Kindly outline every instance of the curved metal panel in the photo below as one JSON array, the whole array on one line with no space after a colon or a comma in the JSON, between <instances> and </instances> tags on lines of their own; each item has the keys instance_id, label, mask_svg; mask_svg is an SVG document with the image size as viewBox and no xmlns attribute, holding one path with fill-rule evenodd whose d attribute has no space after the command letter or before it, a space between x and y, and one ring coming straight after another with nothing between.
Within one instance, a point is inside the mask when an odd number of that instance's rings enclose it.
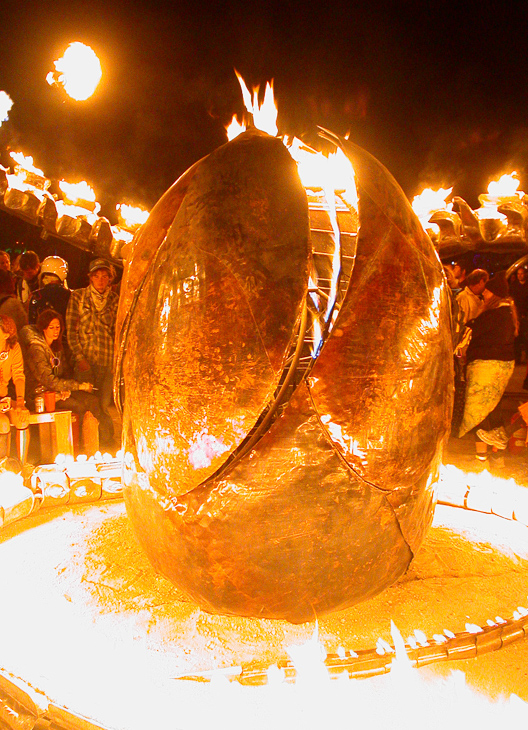
<instances>
[{"instance_id":1,"label":"curved metal panel","mask_svg":"<svg viewBox=\"0 0 528 730\"><path fill-rule=\"evenodd\" d=\"M309 382L314 405L331 439L354 471L368 481L386 490L412 486L427 472L440 444L447 433L451 414L453 373L449 301L441 266L432 243L421 227L402 191L387 170L364 151L343 141L343 148L355 167L359 201L359 228L356 257L347 292L333 331L312 370Z\"/></svg>"},{"instance_id":2,"label":"curved metal panel","mask_svg":"<svg viewBox=\"0 0 528 730\"><path fill-rule=\"evenodd\" d=\"M141 467L154 479L162 492L181 494L193 488L218 469L252 429L276 389L295 333L308 285L309 237L307 201L293 161L280 141L253 129L215 151L198 165L172 225L149 270L131 316L127 350L123 365L127 402L134 413L142 415L133 422Z\"/></svg>"},{"instance_id":3,"label":"curved metal panel","mask_svg":"<svg viewBox=\"0 0 528 730\"><path fill-rule=\"evenodd\" d=\"M116 327L116 339L119 343L124 322L131 308L134 297L153 259L165 237L186 194L188 186L200 161L183 173L178 179L164 194L153 208L147 220L137 233L132 243L132 251L124 262L124 270L121 285L121 290Z\"/></svg>"},{"instance_id":4,"label":"curved metal panel","mask_svg":"<svg viewBox=\"0 0 528 730\"><path fill-rule=\"evenodd\" d=\"M353 475L328 440L314 412L305 385L299 387L284 412L250 454L244 457L225 478L207 483L185 495L168 499L160 497L157 486L153 490L147 475L129 460L125 492L127 510L141 543L156 568L192 596L202 607L212 612L271 618L284 618L295 623L309 621L329 611L342 609L381 591L402 575L413 557L385 494ZM127 452L133 453L133 443L126 443Z\"/></svg>"}]
</instances>

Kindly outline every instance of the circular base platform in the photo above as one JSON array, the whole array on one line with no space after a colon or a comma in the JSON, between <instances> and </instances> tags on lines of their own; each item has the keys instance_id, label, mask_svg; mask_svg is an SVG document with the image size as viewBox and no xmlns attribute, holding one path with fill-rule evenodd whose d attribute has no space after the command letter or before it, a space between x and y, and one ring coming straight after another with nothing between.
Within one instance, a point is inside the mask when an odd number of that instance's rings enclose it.
<instances>
[{"instance_id":1,"label":"circular base platform","mask_svg":"<svg viewBox=\"0 0 528 730\"><path fill-rule=\"evenodd\" d=\"M215 691L213 685L182 681L173 678L254 662L271 666L286 656L287 647L305 643L314 633L314 623L295 626L282 621L244 619L206 614L168 582L155 573L133 537L123 503L112 502L43 511L2 530L0 548L4 590L0 608L1 665L56 701L109 727L133 729L156 727L186 728L183 718L192 718L194 704ZM319 638L329 654L341 648L357 650L372 648L380 637L391 644L391 619L405 639L419 628L428 638L445 630L461 632L467 623L486 625L486 619L509 618L528 594L528 530L522 524L497 517L438 505L430 534L405 577L374 599L319 620ZM470 683L492 697L514 693L528 701L527 642L523 641L475 660L434 665L420 672L444 674L462 665ZM163 724L169 715L174 724Z\"/></svg>"}]
</instances>

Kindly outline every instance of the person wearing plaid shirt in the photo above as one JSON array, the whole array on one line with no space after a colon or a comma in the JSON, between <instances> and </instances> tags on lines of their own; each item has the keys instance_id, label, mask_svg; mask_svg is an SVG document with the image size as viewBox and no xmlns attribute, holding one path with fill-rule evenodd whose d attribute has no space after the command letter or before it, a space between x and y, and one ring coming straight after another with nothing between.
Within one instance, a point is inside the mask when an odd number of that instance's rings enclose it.
<instances>
[{"instance_id":1,"label":"person wearing plaid shirt","mask_svg":"<svg viewBox=\"0 0 528 730\"><path fill-rule=\"evenodd\" d=\"M113 446L113 422L108 409L112 402L113 374L113 355L115 327L118 303L118 295L111 290L113 275L111 266L105 259L97 258L90 263L88 272L89 286L72 292L66 312L67 339L72 353L76 379L93 383L101 405L101 414L99 429L101 446L106 448Z\"/></svg>"}]
</instances>

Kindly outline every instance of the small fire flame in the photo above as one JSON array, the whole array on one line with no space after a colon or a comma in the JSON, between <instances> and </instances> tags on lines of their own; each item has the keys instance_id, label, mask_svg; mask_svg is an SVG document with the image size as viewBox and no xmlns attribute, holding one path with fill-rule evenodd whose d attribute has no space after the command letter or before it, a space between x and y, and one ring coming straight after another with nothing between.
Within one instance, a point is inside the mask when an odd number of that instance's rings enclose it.
<instances>
[{"instance_id":1,"label":"small fire flame","mask_svg":"<svg viewBox=\"0 0 528 730\"><path fill-rule=\"evenodd\" d=\"M27 181L28 176L32 174L37 176L43 178L43 187L46 188L50 186L50 181L45 180L43 171L35 167L32 156L26 156L20 152L9 152L12 159L17 163L14 167L14 174L7 174L7 178L8 184L11 189L16 189L25 192L33 192L41 201L44 197L44 190L38 188Z\"/></svg>"},{"instance_id":2,"label":"small fire flame","mask_svg":"<svg viewBox=\"0 0 528 730\"><path fill-rule=\"evenodd\" d=\"M522 191L518 191L520 181L517 176L517 172L513 171L512 173L502 175L498 181L491 181L488 186L488 193L492 198L511 197L517 197L521 198L525 195Z\"/></svg>"},{"instance_id":3,"label":"small fire flame","mask_svg":"<svg viewBox=\"0 0 528 730\"><path fill-rule=\"evenodd\" d=\"M421 223L424 230L431 229L437 232L440 230L435 223L429 223L429 219L434 212L441 210L451 211L453 206L452 203L447 204L446 199L452 193L453 187L447 189L441 188L434 190L430 188L424 189L421 194L415 196L411 204L414 211Z\"/></svg>"},{"instance_id":4,"label":"small fire flame","mask_svg":"<svg viewBox=\"0 0 528 730\"><path fill-rule=\"evenodd\" d=\"M91 47L79 42L70 43L63 57L53 62L56 70L47 75L46 80L51 85L56 84L61 85L70 97L78 101L84 101L92 95L97 87L102 76L102 71L99 59Z\"/></svg>"},{"instance_id":5,"label":"small fire flame","mask_svg":"<svg viewBox=\"0 0 528 730\"><path fill-rule=\"evenodd\" d=\"M256 128L269 134L272 136L276 136L278 132L277 119L278 114L274 99L273 88L273 81L267 82L263 101L262 105L259 104L258 97L259 86L253 90L253 99L242 77L235 71L241 87L244 101L247 111L253 115L253 121Z\"/></svg>"},{"instance_id":6,"label":"small fire flame","mask_svg":"<svg viewBox=\"0 0 528 730\"><path fill-rule=\"evenodd\" d=\"M226 128L227 136L229 141L233 140L243 132L246 131L246 126L243 122L239 123L236 115L233 115L231 122Z\"/></svg>"},{"instance_id":7,"label":"small fire flame","mask_svg":"<svg viewBox=\"0 0 528 730\"><path fill-rule=\"evenodd\" d=\"M488 194L479 196L481 207L474 211L479 220L492 219L506 221L507 217L498 211L498 207L504 198L517 198L520 200L525 196L524 192L518 190L520 182L517 176L517 171L511 173L502 175L498 181L491 181L488 186Z\"/></svg>"},{"instance_id":8,"label":"small fire flame","mask_svg":"<svg viewBox=\"0 0 528 730\"><path fill-rule=\"evenodd\" d=\"M59 186L68 201L74 204L79 200L95 202L96 200L95 192L87 182L83 181L76 183L69 183L63 180L59 182Z\"/></svg>"},{"instance_id":9,"label":"small fire flame","mask_svg":"<svg viewBox=\"0 0 528 730\"><path fill-rule=\"evenodd\" d=\"M13 101L5 91L0 91L0 127L3 122L8 120L9 112L13 105Z\"/></svg>"},{"instance_id":10,"label":"small fire flame","mask_svg":"<svg viewBox=\"0 0 528 730\"><path fill-rule=\"evenodd\" d=\"M144 224L149 216L149 212L138 206L133 206L125 204L119 204L115 207L118 212L121 224L126 227L130 228L134 228Z\"/></svg>"},{"instance_id":11,"label":"small fire flame","mask_svg":"<svg viewBox=\"0 0 528 730\"><path fill-rule=\"evenodd\" d=\"M27 172L31 172L35 174L40 176L44 176L43 171L35 167L33 163L33 156L26 156L20 152L11 152L10 155L17 164L21 171Z\"/></svg>"},{"instance_id":12,"label":"small fire flame","mask_svg":"<svg viewBox=\"0 0 528 730\"><path fill-rule=\"evenodd\" d=\"M84 216L92 226L95 222L101 206L96 200L95 192L87 182L69 183L63 180L59 182L59 186L65 197L65 201L58 200L56 203L57 211L59 218L65 215L75 218L79 216ZM90 208L83 207L83 203L90 205Z\"/></svg>"},{"instance_id":13,"label":"small fire flame","mask_svg":"<svg viewBox=\"0 0 528 730\"><path fill-rule=\"evenodd\" d=\"M113 236L116 241L122 241L127 244L133 240L133 234L129 231L122 228L118 226L111 226Z\"/></svg>"}]
</instances>

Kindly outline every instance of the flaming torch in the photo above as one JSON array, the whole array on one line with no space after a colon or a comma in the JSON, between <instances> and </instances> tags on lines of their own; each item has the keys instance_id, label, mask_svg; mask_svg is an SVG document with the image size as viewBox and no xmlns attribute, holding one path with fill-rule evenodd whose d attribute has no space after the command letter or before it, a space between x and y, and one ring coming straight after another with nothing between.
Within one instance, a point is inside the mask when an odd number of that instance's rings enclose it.
<instances>
[{"instance_id":1,"label":"flaming torch","mask_svg":"<svg viewBox=\"0 0 528 730\"><path fill-rule=\"evenodd\" d=\"M113 256L127 258L132 240L134 236L138 232L140 228L147 220L150 212L138 206L134 206L125 204L120 204L116 206L119 224L112 227L114 241L111 253Z\"/></svg>"},{"instance_id":2,"label":"flaming torch","mask_svg":"<svg viewBox=\"0 0 528 730\"><path fill-rule=\"evenodd\" d=\"M14 174L6 174L7 188L4 194L4 205L9 209L16 212L35 223L40 222L46 230L54 230L57 214L54 200L48 192L51 182L39 168L35 167L32 156L27 156L20 152L11 152L10 154L15 163L14 168Z\"/></svg>"},{"instance_id":3,"label":"flaming torch","mask_svg":"<svg viewBox=\"0 0 528 730\"><path fill-rule=\"evenodd\" d=\"M9 111L10 111L13 105L13 101L5 91L0 91L0 127L3 122L8 120Z\"/></svg>"},{"instance_id":4,"label":"flaming torch","mask_svg":"<svg viewBox=\"0 0 528 730\"><path fill-rule=\"evenodd\" d=\"M452 212L452 203L446 204L447 197L452 193L453 187L445 189L443 187L436 190L429 188L424 189L421 194L415 196L412 202L412 207L426 232L439 248L446 243L446 239L454 235L458 238L460 231L460 225L456 223L456 217Z\"/></svg>"},{"instance_id":5,"label":"flaming torch","mask_svg":"<svg viewBox=\"0 0 528 730\"><path fill-rule=\"evenodd\" d=\"M488 186L488 193L479 196L480 208L476 210L475 214L479 221L482 237L489 243L497 243L503 247L504 243L514 243L520 240L526 241L526 224L528 216L528 211L523 202L524 192L518 190L520 182L516 171L502 175L498 181L491 181Z\"/></svg>"},{"instance_id":6,"label":"flaming torch","mask_svg":"<svg viewBox=\"0 0 528 730\"><path fill-rule=\"evenodd\" d=\"M70 44L62 57L54 62L55 70L48 73L46 80L51 85L56 84L62 86L67 94L74 100L83 101L89 98L94 92L97 87L102 76L102 71L100 61L93 49L79 41Z\"/></svg>"},{"instance_id":7,"label":"flaming torch","mask_svg":"<svg viewBox=\"0 0 528 730\"><path fill-rule=\"evenodd\" d=\"M87 182L71 183L62 180L58 184L64 196L64 201L57 201L58 222L57 227L58 234L87 245L94 234L94 227L98 219L97 215L101 207L96 201L95 193Z\"/></svg>"}]
</instances>

